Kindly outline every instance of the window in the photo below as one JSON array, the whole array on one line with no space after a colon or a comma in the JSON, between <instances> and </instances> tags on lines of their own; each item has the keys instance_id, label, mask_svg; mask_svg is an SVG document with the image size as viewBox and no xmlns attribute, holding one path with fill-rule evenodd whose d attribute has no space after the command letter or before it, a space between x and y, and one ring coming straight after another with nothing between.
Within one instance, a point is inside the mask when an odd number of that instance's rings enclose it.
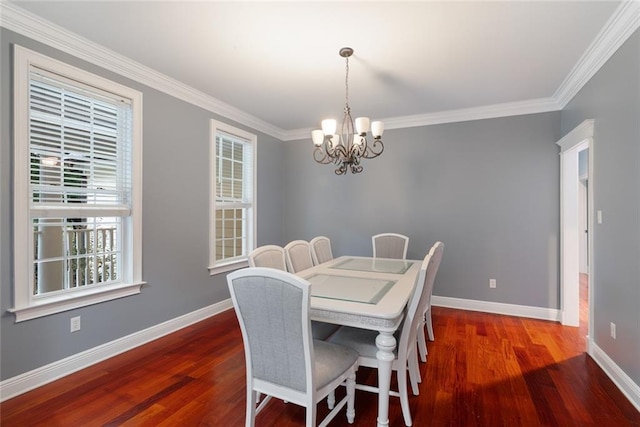
<instances>
[{"instance_id":1,"label":"window","mask_svg":"<svg viewBox=\"0 0 640 427\"><path fill-rule=\"evenodd\" d=\"M247 256L255 246L255 154L256 136L236 128L211 120L211 170L210 261L210 273L215 274L248 265Z\"/></svg>"},{"instance_id":2,"label":"window","mask_svg":"<svg viewBox=\"0 0 640 427\"><path fill-rule=\"evenodd\" d=\"M141 281L141 117L142 95L138 92L26 49L15 46L15 88L14 92L15 138L14 197L15 295L13 311L17 322L133 294L140 292Z\"/></svg>"}]
</instances>

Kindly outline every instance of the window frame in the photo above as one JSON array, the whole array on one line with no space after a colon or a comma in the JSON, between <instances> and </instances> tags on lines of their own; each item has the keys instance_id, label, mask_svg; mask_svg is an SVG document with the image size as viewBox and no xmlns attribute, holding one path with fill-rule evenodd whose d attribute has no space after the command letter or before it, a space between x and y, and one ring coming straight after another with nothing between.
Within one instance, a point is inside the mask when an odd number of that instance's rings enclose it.
<instances>
[{"instance_id":1,"label":"window frame","mask_svg":"<svg viewBox=\"0 0 640 427\"><path fill-rule=\"evenodd\" d=\"M13 307L8 311L15 314L15 321L19 322L140 293L142 279L142 93L91 73L20 46L14 44L14 136L14 199L14 252ZM132 186L130 214L121 216L126 225L125 232L122 237L123 261L123 279L117 283L90 286L46 295L33 295L33 220L30 198L30 181L29 98L30 70L33 66L76 82L80 85L88 85L130 100L132 111L132 157L131 172Z\"/></svg>"},{"instance_id":2,"label":"window frame","mask_svg":"<svg viewBox=\"0 0 640 427\"><path fill-rule=\"evenodd\" d=\"M248 266L248 255L256 246L257 214L256 204L257 196L257 136L251 133L211 118L210 125L209 163L210 167L209 180L209 197L210 201L209 216L209 274L213 275L230 271ZM216 137L219 132L245 140L251 147L251 176L252 195L250 205L250 221L247 225L248 231L246 249L247 253L238 258L216 261L216 194L217 160Z\"/></svg>"}]
</instances>

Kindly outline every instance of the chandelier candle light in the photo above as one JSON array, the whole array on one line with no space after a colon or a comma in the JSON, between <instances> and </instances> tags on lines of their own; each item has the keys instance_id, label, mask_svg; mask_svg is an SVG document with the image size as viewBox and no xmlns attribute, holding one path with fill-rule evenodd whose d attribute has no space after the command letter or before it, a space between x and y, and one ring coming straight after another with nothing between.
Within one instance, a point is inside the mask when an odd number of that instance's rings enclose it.
<instances>
[{"instance_id":1,"label":"chandelier candle light","mask_svg":"<svg viewBox=\"0 0 640 427\"><path fill-rule=\"evenodd\" d=\"M336 134L337 123L335 119L326 119L321 122L322 130L312 130L312 140L315 146L313 154L314 160L322 165L332 163L339 167L334 171L338 175L344 175L349 169L353 174L362 172L363 167L360 163L361 158L371 159L379 156L385 149L381 138L384 130L384 124L380 121L375 121L370 124L369 117L356 117L354 128L354 121L351 116L349 104L348 80L349 68L349 58L354 52L352 48L345 47L339 50L340 56L346 59L346 75L345 82L346 92L344 114L341 130L341 134ZM374 141L370 145L366 138L370 129Z\"/></svg>"}]
</instances>

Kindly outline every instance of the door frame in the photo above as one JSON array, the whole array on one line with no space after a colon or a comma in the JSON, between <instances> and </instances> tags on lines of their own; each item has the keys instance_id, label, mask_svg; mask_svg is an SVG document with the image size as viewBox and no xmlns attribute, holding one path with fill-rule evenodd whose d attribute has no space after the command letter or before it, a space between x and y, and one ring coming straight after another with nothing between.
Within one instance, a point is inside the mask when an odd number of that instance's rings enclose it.
<instances>
[{"instance_id":1,"label":"door frame","mask_svg":"<svg viewBox=\"0 0 640 427\"><path fill-rule=\"evenodd\" d=\"M579 219L578 215L579 203L578 197L579 193L578 153L585 149L589 148L588 167L589 172L588 201L588 228L590 232L588 236L588 252L589 288L594 281L593 260L593 191L594 185L593 166L594 152L593 147L594 119L589 119L584 121L557 142L560 147L560 195L561 199L560 208L561 230L560 243L560 285L561 307L561 321L563 325L572 326L579 326ZM592 292L589 292L589 335L591 335L592 319Z\"/></svg>"}]
</instances>

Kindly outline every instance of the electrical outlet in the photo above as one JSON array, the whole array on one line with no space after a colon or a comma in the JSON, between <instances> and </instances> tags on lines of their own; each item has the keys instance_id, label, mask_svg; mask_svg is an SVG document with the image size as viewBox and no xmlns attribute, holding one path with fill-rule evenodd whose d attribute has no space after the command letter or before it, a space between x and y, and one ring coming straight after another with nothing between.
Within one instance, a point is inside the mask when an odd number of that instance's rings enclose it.
<instances>
[{"instance_id":1,"label":"electrical outlet","mask_svg":"<svg viewBox=\"0 0 640 427\"><path fill-rule=\"evenodd\" d=\"M75 332L80 330L81 328L81 318L82 317L79 316L71 318L70 323L70 332Z\"/></svg>"},{"instance_id":2,"label":"electrical outlet","mask_svg":"<svg viewBox=\"0 0 640 427\"><path fill-rule=\"evenodd\" d=\"M616 327L615 323L611 322L610 325L610 334L613 339L616 339Z\"/></svg>"},{"instance_id":3,"label":"electrical outlet","mask_svg":"<svg viewBox=\"0 0 640 427\"><path fill-rule=\"evenodd\" d=\"M489 279L489 287L492 288L496 288L496 279Z\"/></svg>"}]
</instances>

